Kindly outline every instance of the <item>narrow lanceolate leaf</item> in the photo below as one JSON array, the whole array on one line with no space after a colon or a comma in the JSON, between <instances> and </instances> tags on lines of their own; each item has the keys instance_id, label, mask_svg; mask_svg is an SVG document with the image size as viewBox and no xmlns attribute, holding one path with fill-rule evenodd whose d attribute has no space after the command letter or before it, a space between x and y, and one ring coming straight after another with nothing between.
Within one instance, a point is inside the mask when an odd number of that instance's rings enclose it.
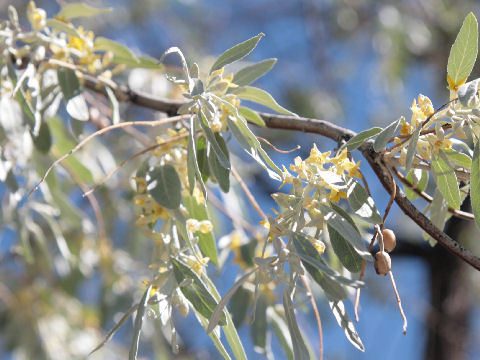
<instances>
[{"instance_id":1,"label":"narrow lanceolate leaf","mask_svg":"<svg viewBox=\"0 0 480 360\"><path fill-rule=\"evenodd\" d=\"M239 60L250 54L257 45L259 41L265 34L261 33L260 34L232 47L219 56L218 58L212 66L210 70L210 74L211 73L216 70L220 69L224 66Z\"/></svg>"},{"instance_id":2,"label":"narrow lanceolate leaf","mask_svg":"<svg viewBox=\"0 0 480 360\"><path fill-rule=\"evenodd\" d=\"M320 210L325 217L329 225L331 226L345 238L349 241L363 259L370 261L372 261L372 256L367 250L366 246L362 237L356 228L354 227L343 217L337 211L332 208L322 204L319 205Z\"/></svg>"},{"instance_id":3,"label":"narrow lanceolate leaf","mask_svg":"<svg viewBox=\"0 0 480 360\"><path fill-rule=\"evenodd\" d=\"M329 303L335 318L340 327L342 328L348 340L358 349L365 352L365 348L355 328L354 324L351 320L348 314L342 301L330 301Z\"/></svg>"},{"instance_id":4,"label":"narrow lanceolate leaf","mask_svg":"<svg viewBox=\"0 0 480 360\"><path fill-rule=\"evenodd\" d=\"M74 70L62 67L58 67L57 74L59 84L63 95L66 106L67 111L71 117L81 121L87 121L89 118L88 107L84 98L81 92L80 84Z\"/></svg>"},{"instance_id":5,"label":"narrow lanceolate leaf","mask_svg":"<svg viewBox=\"0 0 480 360\"><path fill-rule=\"evenodd\" d=\"M433 154L431 164L432 162L432 172L436 182L438 188L442 194L449 206L455 209L459 209L461 204L460 201L460 194L456 175L454 171L450 165L446 156L441 153L437 154Z\"/></svg>"},{"instance_id":6,"label":"narrow lanceolate leaf","mask_svg":"<svg viewBox=\"0 0 480 360\"><path fill-rule=\"evenodd\" d=\"M348 270L353 273L359 272L361 270L363 263L363 259L349 242L347 239L346 239L337 231L332 227L333 226L328 225L327 226L330 242L335 253L340 260L343 266ZM332 203L332 208L344 218L358 231L358 229L352 218L350 216L344 209L339 206Z\"/></svg>"},{"instance_id":7,"label":"narrow lanceolate leaf","mask_svg":"<svg viewBox=\"0 0 480 360\"><path fill-rule=\"evenodd\" d=\"M240 87L231 92L236 94L239 98L257 103L267 107L279 113L284 114L296 116L297 115L293 113L279 105L271 95L267 92L261 89L255 87L249 86Z\"/></svg>"},{"instance_id":8,"label":"narrow lanceolate leaf","mask_svg":"<svg viewBox=\"0 0 480 360\"><path fill-rule=\"evenodd\" d=\"M106 51L110 51L117 57L130 60L130 61L138 63L138 60L132 52L125 46L119 43L109 39L103 37L99 37L95 39L94 48L96 50Z\"/></svg>"},{"instance_id":9,"label":"narrow lanceolate leaf","mask_svg":"<svg viewBox=\"0 0 480 360\"><path fill-rule=\"evenodd\" d=\"M478 227L480 227L480 144L478 141L475 145L474 150L471 173L470 184L470 194L472 207L476 222Z\"/></svg>"},{"instance_id":10,"label":"narrow lanceolate leaf","mask_svg":"<svg viewBox=\"0 0 480 360\"><path fill-rule=\"evenodd\" d=\"M328 231L331 245L335 253L344 267L349 271L353 273L357 273L361 270L363 262L363 258L359 255L351 244L338 232L332 227L328 225Z\"/></svg>"},{"instance_id":11,"label":"narrow lanceolate leaf","mask_svg":"<svg viewBox=\"0 0 480 360\"><path fill-rule=\"evenodd\" d=\"M38 135L34 136L32 132L31 133L34 145L35 145L36 149L43 153L48 153L52 144L50 130L47 122L46 121L42 121L39 131Z\"/></svg>"},{"instance_id":12,"label":"narrow lanceolate leaf","mask_svg":"<svg viewBox=\"0 0 480 360\"><path fill-rule=\"evenodd\" d=\"M194 134L194 130L192 127L193 123L194 122L190 121L190 129L187 147L187 169L189 189L190 194L193 194L196 182L196 167L198 167L197 157L196 150ZM201 180L201 175L200 178Z\"/></svg>"},{"instance_id":13,"label":"narrow lanceolate leaf","mask_svg":"<svg viewBox=\"0 0 480 360\"><path fill-rule=\"evenodd\" d=\"M171 260L173 267L175 278L183 294L190 302L195 309L198 312L208 320L211 316L218 304L213 296L204 283L196 273L190 269L190 267L181 261L171 257ZM218 324L222 326L226 325L226 317L223 312L218 322ZM183 280L188 280L192 281L182 286L181 284L186 282Z\"/></svg>"},{"instance_id":14,"label":"narrow lanceolate leaf","mask_svg":"<svg viewBox=\"0 0 480 360\"><path fill-rule=\"evenodd\" d=\"M137 356L138 348L143 321L143 316L144 316L147 304L150 297L150 293L152 289L152 285L150 285L145 292L140 302L138 307L134 325L134 335L132 340L132 344L130 348L129 356L129 360L136 360Z\"/></svg>"},{"instance_id":15,"label":"narrow lanceolate leaf","mask_svg":"<svg viewBox=\"0 0 480 360\"><path fill-rule=\"evenodd\" d=\"M283 306L285 311L285 315L287 322L289 332L291 337L294 357L297 360L309 360L310 358L309 352L301 333L296 320L293 303L286 289L284 287L283 294Z\"/></svg>"},{"instance_id":16,"label":"narrow lanceolate leaf","mask_svg":"<svg viewBox=\"0 0 480 360\"><path fill-rule=\"evenodd\" d=\"M421 130L421 126L419 125L414 132L409 142L406 157L406 162L405 169L406 167L406 172L409 172L416 152L416 149Z\"/></svg>"},{"instance_id":17,"label":"narrow lanceolate leaf","mask_svg":"<svg viewBox=\"0 0 480 360\"><path fill-rule=\"evenodd\" d=\"M156 202L167 209L176 209L180 205L181 199L181 183L178 175L173 165L167 164L154 169L148 173L147 188Z\"/></svg>"},{"instance_id":18,"label":"narrow lanceolate leaf","mask_svg":"<svg viewBox=\"0 0 480 360\"><path fill-rule=\"evenodd\" d=\"M199 121L207 139L210 144L213 151L214 151L221 166L229 170L230 168L230 162L228 158L225 154L220 146L214 133L211 129L208 122L206 116L201 109L198 116Z\"/></svg>"},{"instance_id":19,"label":"narrow lanceolate leaf","mask_svg":"<svg viewBox=\"0 0 480 360\"><path fill-rule=\"evenodd\" d=\"M273 67L277 60L278 59L267 59L248 66L240 70L235 74L232 82L240 86L245 86L249 85L259 78L264 75Z\"/></svg>"},{"instance_id":20,"label":"narrow lanceolate leaf","mask_svg":"<svg viewBox=\"0 0 480 360\"><path fill-rule=\"evenodd\" d=\"M322 288L329 298L337 300L346 299L347 294L343 286L342 286L336 281L331 278L323 271L326 267L321 258L320 255L311 242L301 233L293 233L293 242L296 250L301 259L303 265L308 272L312 277Z\"/></svg>"},{"instance_id":21,"label":"narrow lanceolate leaf","mask_svg":"<svg viewBox=\"0 0 480 360\"><path fill-rule=\"evenodd\" d=\"M407 174L406 179L413 187L405 185L404 189L406 195L409 200L414 200L418 198L418 194L413 190L416 189L420 191L424 191L428 183L429 176L427 171L420 169L411 169L409 173Z\"/></svg>"},{"instance_id":22,"label":"narrow lanceolate leaf","mask_svg":"<svg viewBox=\"0 0 480 360\"><path fill-rule=\"evenodd\" d=\"M255 310L254 322L250 325L251 337L256 351L262 354L267 354L267 313L268 301L265 294L261 293L258 298L256 303Z\"/></svg>"},{"instance_id":23,"label":"narrow lanceolate leaf","mask_svg":"<svg viewBox=\"0 0 480 360\"><path fill-rule=\"evenodd\" d=\"M105 87L106 92L111 104L112 116L112 123L117 125L120 121L119 103L114 92L110 87L106 86Z\"/></svg>"},{"instance_id":24,"label":"narrow lanceolate leaf","mask_svg":"<svg viewBox=\"0 0 480 360\"><path fill-rule=\"evenodd\" d=\"M264 121L257 112L251 109L244 107L240 107L238 110L239 114L245 118L245 119L251 123L255 124L262 127L266 127L266 125Z\"/></svg>"},{"instance_id":25,"label":"narrow lanceolate leaf","mask_svg":"<svg viewBox=\"0 0 480 360\"><path fill-rule=\"evenodd\" d=\"M218 256L215 239L212 232L210 232L205 234L200 232L194 235L199 237L198 244L201 251L204 256L209 258L211 262L218 266ZM199 204L194 197L189 196L184 198L184 204L187 209L189 217L200 221L209 219L207 209L204 203Z\"/></svg>"},{"instance_id":26,"label":"narrow lanceolate leaf","mask_svg":"<svg viewBox=\"0 0 480 360\"><path fill-rule=\"evenodd\" d=\"M286 359L293 360L293 348L291 339L288 335L288 328L284 314L279 313L276 308L269 307L267 311L267 315L270 323L271 324L276 335L279 340L282 347L286 355Z\"/></svg>"},{"instance_id":27,"label":"narrow lanceolate leaf","mask_svg":"<svg viewBox=\"0 0 480 360\"><path fill-rule=\"evenodd\" d=\"M229 177L230 173L230 170L223 167L217 157L215 151L211 151L208 155L208 160L210 167L211 172L213 176L214 176L223 192L227 193L229 191L230 183ZM229 160L229 153L225 142L222 136L217 133L215 137L220 148L224 154Z\"/></svg>"},{"instance_id":28,"label":"narrow lanceolate leaf","mask_svg":"<svg viewBox=\"0 0 480 360\"><path fill-rule=\"evenodd\" d=\"M401 118L400 118L392 123L379 133L375 140L374 145L373 144L374 151L378 152L386 148L387 145L390 139L392 138L400 123Z\"/></svg>"},{"instance_id":29,"label":"narrow lanceolate leaf","mask_svg":"<svg viewBox=\"0 0 480 360\"><path fill-rule=\"evenodd\" d=\"M138 303L129 308L125 313L115 325L107 334L102 342L89 353L90 356L92 354L104 346L110 339L115 333L132 315L137 309L138 309L139 305Z\"/></svg>"},{"instance_id":30,"label":"narrow lanceolate leaf","mask_svg":"<svg viewBox=\"0 0 480 360\"><path fill-rule=\"evenodd\" d=\"M380 133L382 129L378 127L375 127L361 132L356 135L349 140L345 145L346 146L347 146L348 151L352 151L356 149L360 146L367 140L375 136Z\"/></svg>"},{"instance_id":31,"label":"narrow lanceolate leaf","mask_svg":"<svg viewBox=\"0 0 480 360\"><path fill-rule=\"evenodd\" d=\"M70 3L61 9L58 15L57 14L58 18L64 18L68 20L75 18L82 17L87 17L109 12L113 9L109 8L102 9L94 8L82 3Z\"/></svg>"},{"instance_id":32,"label":"narrow lanceolate leaf","mask_svg":"<svg viewBox=\"0 0 480 360\"><path fill-rule=\"evenodd\" d=\"M469 13L465 19L462 26L450 51L450 54L448 60L447 71L449 76L455 85L459 85L470 75L477 57L478 45L478 23L473 13Z\"/></svg>"},{"instance_id":33,"label":"narrow lanceolate leaf","mask_svg":"<svg viewBox=\"0 0 480 360\"><path fill-rule=\"evenodd\" d=\"M378 211L374 203L373 199L369 196L367 192L359 182L352 178L349 185L348 184L347 196L350 206L355 213L363 219L371 223L376 224L380 224L384 222Z\"/></svg>"},{"instance_id":34,"label":"narrow lanceolate leaf","mask_svg":"<svg viewBox=\"0 0 480 360\"><path fill-rule=\"evenodd\" d=\"M461 167L465 169L470 169L472 165L472 159L467 155L463 153L455 151L456 150L450 149L442 149L441 151L448 159L451 162L457 166Z\"/></svg>"},{"instance_id":35,"label":"narrow lanceolate leaf","mask_svg":"<svg viewBox=\"0 0 480 360\"><path fill-rule=\"evenodd\" d=\"M60 32L63 32L69 35L80 38L81 36L72 24L68 24L62 21L55 19L51 18L53 19L47 19L46 21L46 25L51 28Z\"/></svg>"}]
</instances>

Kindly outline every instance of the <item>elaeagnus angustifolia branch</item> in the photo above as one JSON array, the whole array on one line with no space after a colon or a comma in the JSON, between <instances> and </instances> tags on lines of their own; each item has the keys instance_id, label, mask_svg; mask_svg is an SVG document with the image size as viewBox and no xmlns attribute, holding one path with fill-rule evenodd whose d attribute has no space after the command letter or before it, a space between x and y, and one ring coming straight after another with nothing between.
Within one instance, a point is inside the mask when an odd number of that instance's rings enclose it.
<instances>
[{"instance_id":1,"label":"elaeagnus angustifolia branch","mask_svg":"<svg viewBox=\"0 0 480 360\"><path fill-rule=\"evenodd\" d=\"M259 113L268 128L300 131L322 135L335 141L347 140L354 136L355 132L323 120L285 115L280 115L264 113ZM467 250L437 227L407 199L402 190L396 185L395 201L405 214L441 245L458 257L480 271L480 259ZM180 100L171 100L154 97L150 95L135 91L123 86L116 85L113 90L120 101L129 102L136 105L154 110L165 112L170 116L176 115L178 108L185 102ZM383 161L381 154L373 151L373 141L366 141L359 149L370 165L387 192L392 194L394 185L389 175L388 168ZM106 93L105 89L94 77L84 76L84 86L96 92Z\"/></svg>"}]
</instances>

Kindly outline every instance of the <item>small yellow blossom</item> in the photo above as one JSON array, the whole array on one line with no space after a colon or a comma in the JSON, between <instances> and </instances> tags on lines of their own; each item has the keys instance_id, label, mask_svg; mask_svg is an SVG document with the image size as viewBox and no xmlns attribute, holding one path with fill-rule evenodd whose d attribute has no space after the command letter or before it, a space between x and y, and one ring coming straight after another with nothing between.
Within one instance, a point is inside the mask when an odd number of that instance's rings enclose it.
<instances>
[{"instance_id":1,"label":"small yellow blossom","mask_svg":"<svg viewBox=\"0 0 480 360\"><path fill-rule=\"evenodd\" d=\"M191 232L195 232L199 230L200 224L198 220L194 219L188 219L186 222L186 226L187 230Z\"/></svg>"},{"instance_id":2,"label":"small yellow blossom","mask_svg":"<svg viewBox=\"0 0 480 360\"><path fill-rule=\"evenodd\" d=\"M186 258L186 262L190 267L192 270L196 272L199 276L201 275L203 270L207 265L209 261L209 257L202 257L202 255L198 253L197 252L197 256L189 256Z\"/></svg>"},{"instance_id":3,"label":"small yellow blossom","mask_svg":"<svg viewBox=\"0 0 480 360\"><path fill-rule=\"evenodd\" d=\"M282 165L283 170L282 173L282 183L279 188L280 189L286 184L290 184L293 182L294 176L288 171L284 165Z\"/></svg>"},{"instance_id":4,"label":"small yellow blossom","mask_svg":"<svg viewBox=\"0 0 480 360\"><path fill-rule=\"evenodd\" d=\"M322 241L318 240L315 240L313 243L313 245L318 252L319 254L323 254L325 250L325 245Z\"/></svg>"},{"instance_id":5,"label":"small yellow blossom","mask_svg":"<svg viewBox=\"0 0 480 360\"><path fill-rule=\"evenodd\" d=\"M329 155L330 157L331 152L332 151L330 151L323 153L320 152L317 147L314 143L313 147L310 152L310 156L304 161L308 164L314 164L320 167L324 167L322 166L330 161Z\"/></svg>"},{"instance_id":6,"label":"small yellow blossom","mask_svg":"<svg viewBox=\"0 0 480 360\"><path fill-rule=\"evenodd\" d=\"M38 8L36 6L34 1L30 1L30 2L27 7L27 17L31 25L33 30L42 30L46 25L46 13L44 9Z\"/></svg>"},{"instance_id":7,"label":"small yellow blossom","mask_svg":"<svg viewBox=\"0 0 480 360\"><path fill-rule=\"evenodd\" d=\"M211 232L213 228L213 227L212 223L208 220L204 220L199 223L199 231L204 234L207 234Z\"/></svg>"},{"instance_id":8,"label":"small yellow blossom","mask_svg":"<svg viewBox=\"0 0 480 360\"><path fill-rule=\"evenodd\" d=\"M343 198L347 199L347 195L344 191L333 189L335 188L331 188L331 190L329 196L330 201L334 202L338 202Z\"/></svg>"}]
</instances>

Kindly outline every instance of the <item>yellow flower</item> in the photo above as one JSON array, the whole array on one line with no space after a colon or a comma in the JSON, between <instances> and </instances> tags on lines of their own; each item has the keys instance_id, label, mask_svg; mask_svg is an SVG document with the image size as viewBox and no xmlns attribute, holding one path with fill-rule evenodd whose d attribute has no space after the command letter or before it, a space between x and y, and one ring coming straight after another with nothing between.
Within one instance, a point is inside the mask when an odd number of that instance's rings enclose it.
<instances>
[{"instance_id":1,"label":"yellow flower","mask_svg":"<svg viewBox=\"0 0 480 360\"><path fill-rule=\"evenodd\" d=\"M338 175L342 175L345 171L351 176L361 177L361 175L358 169L360 162L356 163L356 164L348 159L347 154L347 150L345 147L340 153L330 160L334 165Z\"/></svg>"},{"instance_id":2,"label":"yellow flower","mask_svg":"<svg viewBox=\"0 0 480 360\"><path fill-rule=\"evenodd\" d=\"M207 234L211 232L213 228L213 227L212 223L208 220L204 220L199 223L199 231L204 234Z\"/></svg>"},{"instance_id":3,"label":"yellow flower","mask_svg":"<svg viewBox=\"0 0 480 360\"><path fill-rule=\"evenodd\" d=\"M343 198L347 198L347 194L343 191L341 190L337 190L333 188L330 188L331 191L330 192L329 197L330 201L334 202L338 202Z\"/></svg>"},{"instance_id":4,"label":"yellow flower","mask_svg":"<svg viewBox=\"0 0 480 360\"><path fill-rule=\"evenodd\" d=\"M310 152L310 156L304 161L308 164L314 164L320 167L324 167L322 166L330 161L329 155L332 153L330 151L323 153L320 152L317 147L314 143L313 147Z\"/></svg>"},{"instance_id":5,"label":"yellow flower","mask_svg":"<svg viewBox=\"0 0 480 360\"><path fill-rule=\"evenodd\" d=\"M322 241L318 240L315 240L313 243L313 245L318 252L319 254L323 254L325 250L325 245Z\"/></svg>"},{"instance_id":6,"label":"yellow flower","mask_svg":"<svg viewBox=\"0 0 480 360\"><path fill-rule=\"evenodd\" d=\"M186 260L187 263L193 271L195 271L199 276L201 275L203 270L207 265L209 261L209 257L202 257L202 255L198 253L197 252L197 256L188 256Z\"/></svg>"},{"instance_id":7,"label":"yellow flower","mask_svg":"<svg viewBox=\"0 0 480 360\"><path fill-rule=\"evenodd\" d=\"M290 170L296 172L299 176L299 177L304 179L308 178L308 170L307 170L305 162L298 156L294 159L294 164L291 164L290 166Z\"/></svg>"},{"instance_id":8,"label":"yellow flower","mask_svg":"<svg viewBox=\"0 0 480 360\"><path fill-rule=\"evenodd\" d=\"M286 184L290 184L292 183L294 178L286 168L283 164L282 166L283 169L282 174L282 183L279 188L280 189Z\"/></svg>"},{"instance_id":9,"label":"yellow flower","mask_svg":"<svg viewBox=\"0 0 480 360\"><path fill-rule=\"evenodd\" d=\"M30 2L27 7L27 17L31 25L33 30L42 30L46 25L46 13L44 9L38 8L36 6L34 2L35 1L30 1Z\"/></svg>"},{"instance_id":10,"label":"yellow flower","mask_svg":"<svg viewBox=\"0 0 480 360\"><path fill-rule=\"evenodd\" d=\"M188 219L186 222L186 226L187 230L191 232L195 232L199 230L200 224L198 220L194 219Z\"/></svg>"},{"instance_id":11,"label":"yellow flower","mask_svg":"<svg viewBox=\"0 0 480 360\"><path fill-rule=\"evenodd\" d=\"M450 90L454 91L458 91L459 86L463 85L465 83L466 79L467 78L465 78L461 80L457 83L447 74L447 79L448 87L446 87Z\"/></svg>"}]
</instances>

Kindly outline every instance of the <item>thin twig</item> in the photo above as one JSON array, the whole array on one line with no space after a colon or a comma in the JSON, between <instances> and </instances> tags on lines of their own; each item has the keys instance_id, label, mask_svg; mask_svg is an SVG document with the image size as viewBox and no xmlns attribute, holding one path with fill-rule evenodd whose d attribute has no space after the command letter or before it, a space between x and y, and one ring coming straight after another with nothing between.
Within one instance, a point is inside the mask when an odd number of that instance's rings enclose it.
<instances>
[{"instance_id":1,"label":"thin twig","mask_svg":"<svg viewBox=\"0 0 480 360\"><path fill-rule=\"evenodd\" d=\"M299 150L301 147L302 146L298 145L294 148L290 150L281 150L276 147L272 144L266 139L262 137L258 136L256 136L258 140L259 140L263 142L274 149L276 151L280 153L286 154L289 153Z\"/></svg>"},{"instance_id":2,"label":"thin twig","mask_svg":"<svg viewBox=\"0 0 480 360\"><path fill-rule=\"evenodd\" d=\"M262 220L267 221L268 219L266 215L261 208L255 198L246 185L243 180L238 173L232 166L231 170L232 174L235 178L241 187L255 211L259 214L262 219Z\"/></svg>"},{"instance_id":3,"label":"thin twig","mask_svg":"<svg viewBox=\"0 0 480 360\"><path fill-rule=\"evenodd\" d=\"M323 335L321 319L319 313L314 297L309 284L307 280L304 275L301 275L301 280L310 296L309 296L312 307L315 317L317 324L319 340L319 360L323 360Z\"/></svg>"},{"instance_id":4,"label":"thin twig","mask_svg":"<svg viewBox=\"0 0 480 360\"><path fill-rule=\"evenodd\" d=\"M392 167L393 172L400 181L425 200L430 203L433 201L433 198L428 194L421 190L417 188L404 177L404 176L396 167ZM452 215L461 218L468 220L475 220L474 215L468 212L451 208L452 207L448 207L448 211L452 213Z\"/></svg>"},{"instance_id":5,"label":"thin twig","mask_svg":"<svg viewBox=\"0 0 480 360\"><path fill-rule=\"evenodd\" d=\"M112 176L129 162L144 154L152 151L157 148L167 144L175 142L184 138L188 136L188 134L183 134L169 139L165 141L148 147L136 153L128 158L122 162L114 169L109 173L96 185L91 189L84 192L83 197L88 196L98 189L100 187Z\"/></svg>"},{"instance_id":6,"label":"thin twig","mask_svg":"<svg viewBox=\"0 0 480 360\"><path fill-rule=\"evenodd\" d=\"M382 229L384 227L386 219L388 215L392 205L395 199L396 194L396 190L397 186L395 181L391 173L387 167L387 172L393 185L392 188L391 196L386 208L383 218L383 222L381 225Z\"/></svg>"},{"instance_id":7,"label":"thin twig","mask_svg":"<svg viewBox=\"0 0 480 360\"><path fill-rule=\"evenodd\" d=\"M392 271L389 271L389 273L391 280L392 285L396 298L398 307L403 320L403 334L406 335L407 331L407 326L408 324L406 316L403 310L399 293L398 293L394 278Z\"/></svg>"},{"instance_id":8,"label":"thin twig","mask_svg":"<svg viewBox=\"0 0 480 360\"><path fill-rule=\"evenodd\" d=\"M50 165L41 179L29 193L28 196L29 196L38 189L41 184L43 183L50 172L52 170L60 163L85 145L89 141L95 137L103 134L115 129L122 128L130 126L148 126L152 127L174 122L179 121L191 115L180 115L174 117L153 121L137 121L125 122L109 126L97 131L94 133L88 136L79 143L71 150L67 153L58 159Z\"/></svg>"}]
</instances>

